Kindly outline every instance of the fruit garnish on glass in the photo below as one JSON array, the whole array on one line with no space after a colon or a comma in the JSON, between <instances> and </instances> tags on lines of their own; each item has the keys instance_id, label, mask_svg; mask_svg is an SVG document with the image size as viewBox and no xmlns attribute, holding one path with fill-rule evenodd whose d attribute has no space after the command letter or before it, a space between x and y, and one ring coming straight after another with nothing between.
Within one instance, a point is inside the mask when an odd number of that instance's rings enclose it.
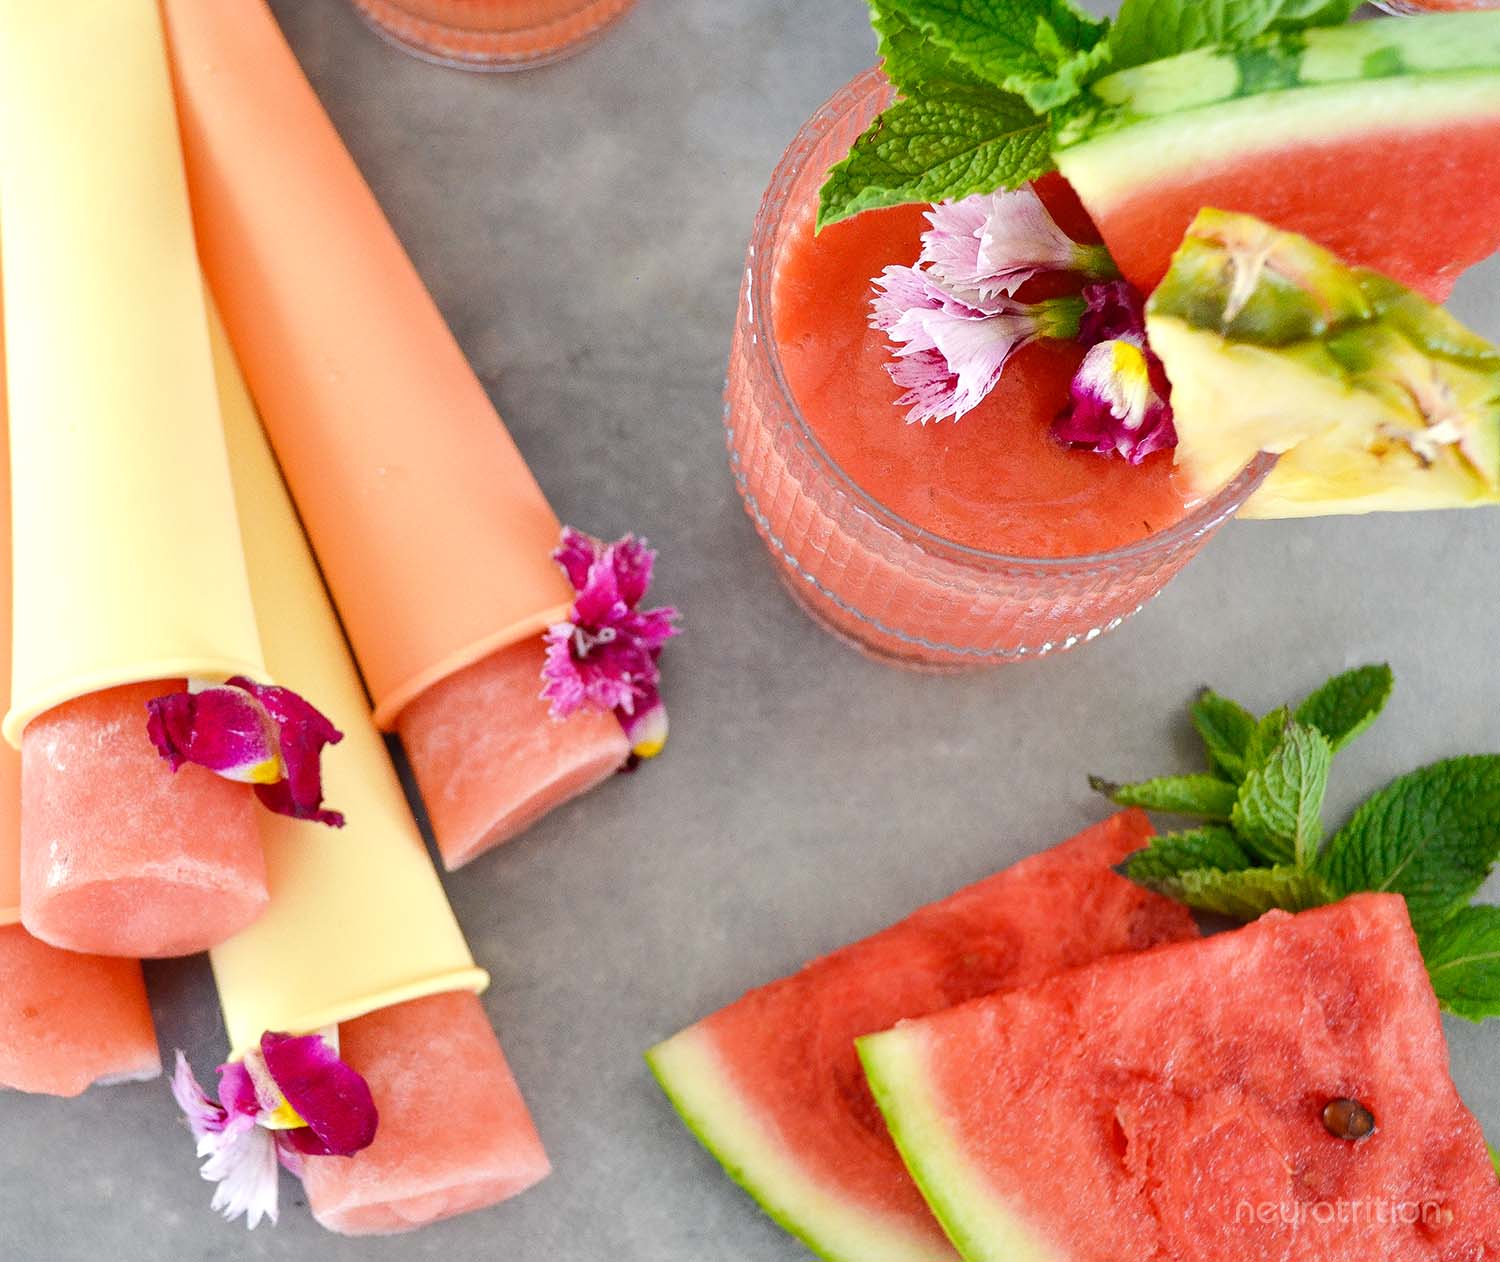
<instances>
[{"instance_id":1,"label":"fruit garnish on glass","mask_svg":"<svg viewBox=\"0 0 1500 1262\"><path fill-rule=\"evenodd\" d=\"M1370 312L1336 333L1339 351L1358 345L1367 359L1402 350L1401 366L1370 362L1362 372L1363 425L1324 410L1341 460L1360 431L1383 448L1380 494L1349 487L1352 469L1330 468L1296 494L1298 514L1487 502L1500 471L1485 463L1487 346L1465 330L1457 361L1432 339L1459 335L1455 324L1415 295L1440 301L1460 272L1500 244L1500 14L1463 14L1349 24L1355 3L1127 1L1113 23L1058 0L953 5L930 0L871 0L883 63L820 109L786 153L763 202L751 247L726 399L731 460L746 505L791 592L824 625L874 655L931 669L986 665L1069 648L1116 626L1157 592L1249 498L1259 515L1285 515L1294 468L1329 460L1328 441L1254 434L1255 422L1194 386L1186 401L1174 396L1172 365L1151 337L1143 312L1200 210L1226 207L1330 250L1329 266L1384 272ZM1372 430L1372 395L1434 372L1442 379L1412 403L1387 398ZM1462 367L1466 441L1435 448ZM1389 445L1390 408L1424 432L1414 464ZM1286 365L1276 379L1294 392L1308 369ZM1392 164L1423 171L1419 194ZM1279 454L1284 471L1256 496Z\"/></svg>"}]
</instances>

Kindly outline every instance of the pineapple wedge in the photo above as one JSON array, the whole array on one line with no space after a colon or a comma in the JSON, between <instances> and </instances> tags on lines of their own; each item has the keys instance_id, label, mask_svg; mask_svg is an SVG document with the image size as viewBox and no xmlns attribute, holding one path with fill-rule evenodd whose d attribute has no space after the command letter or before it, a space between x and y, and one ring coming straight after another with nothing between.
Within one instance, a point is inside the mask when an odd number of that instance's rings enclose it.
<instances>
[{"instance_id":1,"label":"pineapple wedge","mask_svg":"<svg viewBox=\"0 0 1500 1262\"><path fill-rule=\"evenodd\" d=\"M1273 518L1472 506L1500 502L1500 351L1441 309L1377 272L1351 267L1308 239L1281 231L1248 216L1207 209L1199 213L1147 307L1148 339L1168 371L1178 437L1175 462L1189 494L1208 496L1232 479L1260 451L1281 457L1239 516Z\"/></svg>"}]
</instances>

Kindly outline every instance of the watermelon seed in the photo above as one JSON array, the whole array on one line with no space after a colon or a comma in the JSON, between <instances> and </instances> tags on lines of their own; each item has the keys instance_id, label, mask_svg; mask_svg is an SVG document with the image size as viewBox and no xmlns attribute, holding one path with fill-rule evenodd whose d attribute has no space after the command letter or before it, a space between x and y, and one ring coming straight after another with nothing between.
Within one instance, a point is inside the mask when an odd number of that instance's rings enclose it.
<instances>
[{"instance_id":1,"label":"watermelon seed","mask_svg":"<svg viewBox=\"0 0 1500 1262\"><path fill-rule=\"evenodd\" d=\"M1329 1102L1323 1109L1322 1118L1324 1126L1330 1134L1337 1138L1352 1142L1357 1142L1367 1138L1376 1131L1376 1122L1373 1113L1356 1099L1339 1098Z\"/></svg>"}]
</instances>

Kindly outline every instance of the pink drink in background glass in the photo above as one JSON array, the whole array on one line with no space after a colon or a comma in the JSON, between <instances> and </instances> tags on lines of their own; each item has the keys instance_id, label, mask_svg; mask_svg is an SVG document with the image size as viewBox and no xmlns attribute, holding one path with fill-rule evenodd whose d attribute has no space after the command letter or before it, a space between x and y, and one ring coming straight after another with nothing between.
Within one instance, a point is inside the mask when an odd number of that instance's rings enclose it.
<instances>
[{"instance_id":1,"label":"pink drink in background glass","mask_svg":"<svg viewBox=\"0 0 1500 1262\"><path fill-rule=\"evenodd\" d=\"M379 32L410 53L442 64L462 68L499 71L521 69L557 60L574 52L627 12L635 0L352 0L356 7Z\"/></svg>"},{"instance_id":2,"label":"pink drink in background glass","mask_svg":"<svg viewBox=\"0 0 1500 1262\"><path fill-rule=\"evenodd\" d=\"M1048 432L1080 353L1073 346L1037 345L1019 352L991 397L961 420L908 427L885 368L891 349L867 324L871 280L885 265L914 262L922 213L911 208L874 212L812 235L817 192L827 172L890 97L889 84L873 70L851 82L811 119L785 154L756 217L729 368L725 416L733 472L746 506L790 592L821 625L876 657L921 669L953 669L990 665L1066 649L1114 628L1160 590L1255 489L1271 462L1262 459L1206 503L1185 504L1172 484L1169 455L1153 456L1140 466L1060 448Z\"/></svg>"}]
</instances>

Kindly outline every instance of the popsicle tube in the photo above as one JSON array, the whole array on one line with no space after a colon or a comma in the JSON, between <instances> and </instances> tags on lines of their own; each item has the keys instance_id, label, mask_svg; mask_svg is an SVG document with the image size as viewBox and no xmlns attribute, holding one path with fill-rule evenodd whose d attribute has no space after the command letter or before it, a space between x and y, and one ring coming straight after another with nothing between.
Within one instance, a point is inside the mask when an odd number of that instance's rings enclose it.
<instances>
[{"instance_id":1,"label":"popsicle tube","mask_svg":"<svg viewBox=\"0 0 1500 1262\"><path fill-rule=\"evenodd\" d=\"M482 991L488 976L475 966L405 800L328 597L221 326L214 321L215 364L254 601L274 681L309 698L345 735L323 755L325 798L347 816L347 826L339 830L266 812L259 813L272 903L263 918L210 953L234 1057L240 1056L268 1030L304 1034L416 998L452 990Z\"/></svg>"},{"instance_id":2,"label":"popsicle tube","mask_svg":"<svg viewBox=\"0 0 1500 1262\"><path fill-rule=\"evenodd\" d=\"M262 0L163 0L201 259L374 702L376 723L404 738L447 865L453 867L617 768L630 752L623 736L601 720L553 724L539 696L543 629L566 616L574 594L550 558L559 523L321 106ZM534 654L536 672L513 671L512 660ZM505 775L492 775L499 757L512 758Z\"/></svg>"},{"instance_id":3,"label":"popsicle tube","mask_svg":"<svg viewBox=\"0 0 1500 1262\"><path fill-rule=\"evenodd\" d=\"M22 915L30 932L59 947L129 956L179 954L202 949L254 919L266 898L252 803L245 792L199 772L172 777L146 739L144 699L176 689L184 677L264 676L224 446L162 28L154 0L79 0L62 6L0 0L0 240L10 365L10 446L14 472L15 616L11 698L3 735L23 752Z\"/></svg>"},{"instance_id":4,"label":"popsicle tube","mask_svg":"<svg viewBox=\"0 0 1500 1262\"><path fill-rule=\"evenodd\" d=\"M160 1060L140 966L138 961L76 954L52 947L31 936L20 923L20 757L8 745L0 744L0 1087L72 1097L93 1083L154 1077L160 1073ZM0 707L8 701L11 631L10 475L6 441L4 353L0 346Z\"/></svg>"},{"instance_id":5,"label":"popsicle tube","mask_svg":"<svg viewBox=\"0 0 1500 1262\"><path fill-rule=\"evenodd\" d=\"M493 1203L543 1178L549 1168L531 1120L477 996L489 979L473 962L403 797L340 629L222 328L215 322L215 354L253 591L268 655L279 681L315 699L346 735L325 759L326 793L349 817L344 830L331 831L277 816L263 817L274 902L264 919L210 953L234 1056L241 1056L267 1030L301 1033L339 1024L341 1056L367 1077L382 1119L374 1145L350 1158L306 1158L307 1182L314 1211L330 1229L356 1234L396 1231Z\"/></svg>"}]
</instances>

